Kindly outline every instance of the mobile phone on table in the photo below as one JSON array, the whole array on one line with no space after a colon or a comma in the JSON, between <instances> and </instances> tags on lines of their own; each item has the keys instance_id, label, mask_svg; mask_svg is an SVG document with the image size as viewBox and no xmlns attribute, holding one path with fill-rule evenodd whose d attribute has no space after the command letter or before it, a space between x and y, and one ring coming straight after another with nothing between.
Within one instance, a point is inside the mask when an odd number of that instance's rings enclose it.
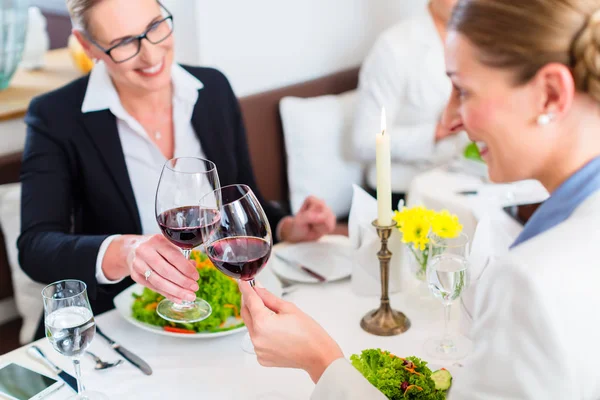
<instances>
[{"instance_id":1,"label":"mobile phone on table","mask_svg":"<svg viewBox=\"0 0 600 400\"><path fill-rule=\"evenodd\" d=\"M10 400L35 400L42 399L51 393L62 387L64 383L14 363L0 365L0 398L4 398Z\"/></svg>"}]
</instances>

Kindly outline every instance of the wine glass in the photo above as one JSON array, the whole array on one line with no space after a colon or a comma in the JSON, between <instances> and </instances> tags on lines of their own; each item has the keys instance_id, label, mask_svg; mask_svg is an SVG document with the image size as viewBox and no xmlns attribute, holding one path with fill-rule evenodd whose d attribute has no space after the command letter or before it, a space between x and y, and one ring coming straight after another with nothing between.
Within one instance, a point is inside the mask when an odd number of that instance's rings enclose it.
<instances>
[{"instance_id":1,"label":"wine glass","mask_svg":"<svg viewBox=\"0 0 600 400\"><path fill-rule=\"evenodd\" d=\"M214 215L201 218L199 214L199 200L206 194L212 192L220 187L216 166L213 162L200 158L182 157L168 160L163 167L157 189L155 202L156 218L163 235L170 241L181 249L185 257L189 260L192 249L203 244L204 240L202 225L214 223ZM202 299L198 298L194 301L183 301L180 305L164 298L157 306L157 312L163 319L178 323L191 323L200 321L208 317L212 311L210 304Z\"/></svg>"},{"instance_id":2,"label":"wine glass","mask_svg":"<svg viewBox=\"0 0 600 400\"><path fill-rule=\"evenodd\" d=\"M467 257L469 253L469 240L466 234L462 233L457 238L443 238L433 235L429 244L429 251L430 257L427 267L426 278L430 292L441 301L444 307L444 332L442 336L426 340L425 349L429 356L441 360L456 360L464 358L469 352L472 346L468 339L460 335L451 335L449 331L449 325L451 306L454 301L458 299L469 284L469 274Z\"/></svg>"},{"instance_id":3,"label":"wine glass","mask_svg":"<svg viewBox=\"0 0 600 400\"><path fill-rule=\"evenodd\" d=\"M220 214L216 227L204 226L203 230L207 239L205 243L206 254L215 266L223 273L233 278L248 281L253 288L255 284L255 276L264 268L271 254L272 242L271 229L267 218L258 200L250 188L245 185L230 185L205 196L200 203L200 215L206 215L207 219L216 213ZM253 346L247 333L241 346L247 353L254 354Z\"/></svg>"},{"instance_id":4,"label":"wine glass","mask_svg":"<svg viewBox=\"0 0 600 400\"><path fill-rule=\"evenodd\" d=\"M72 359L78 386L78 394L70 399L75 400L108 400L107 396L97 392L86 391L81 378L80 361L81 357L92 341L96 330L96 325L87 294L87 287L85 283L77 280L64 280L46 286L42 291L42 295L44 303L44 310L46 335L52 345L57 352Z\"/></svg>"}]
</instances>

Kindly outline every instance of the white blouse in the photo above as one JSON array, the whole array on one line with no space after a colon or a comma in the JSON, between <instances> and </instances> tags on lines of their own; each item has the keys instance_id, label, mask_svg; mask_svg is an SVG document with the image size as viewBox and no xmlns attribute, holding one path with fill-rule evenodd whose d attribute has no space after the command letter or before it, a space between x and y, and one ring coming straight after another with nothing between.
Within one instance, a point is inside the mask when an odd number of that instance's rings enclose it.
<instances>
[{"instance_id":1,"label":"white blouse","mask_svg":"<svg viewBox=\"0 0 600 400\"><path fill-rule=\"evenodd\" d=\"M154 201L157 185L163 165L167 160L156 145L152 142L139 122L132 117L123 107L117 92L104 64L100 61L92 70L81 111L85 113L108 109L116 117L119 136L123 150L126 164L140 216L143 235L161 233L156 221ZM205 157L191 122L192 113L198 98L198 90L203 89L203 83L177 64L173 64L171 73L173 85L173 113L175 144L174 157ZM102 261L107 248L114 238L120 235L114 235L107 238L101 245L96 264L96 277L99 284L117 283L106 278L102 270Z\"/></svg>"},{"instance_id":2,"label":"white blouse","mask_svg":"<svg viewBox=\"0 0 600 400\"><path fill-rule=\"evenodd\" d=\"M367 184L376 188L375 149L375 135L379 133L381 110L385 106L387 117L387 133L391 134L392 170L392 191L397 192L406 192L413 177L421 171L448 161L463 150L469 140L463 133L435 143L435 130L451 93L451 83L445 72L444 48L431 15L426 9L418 14L400 22L383 33L378 39L361 68L359 86L359 100L354 123L353 142L355 153L361 161L368 163Z\"/></svg>"}]
</instances>

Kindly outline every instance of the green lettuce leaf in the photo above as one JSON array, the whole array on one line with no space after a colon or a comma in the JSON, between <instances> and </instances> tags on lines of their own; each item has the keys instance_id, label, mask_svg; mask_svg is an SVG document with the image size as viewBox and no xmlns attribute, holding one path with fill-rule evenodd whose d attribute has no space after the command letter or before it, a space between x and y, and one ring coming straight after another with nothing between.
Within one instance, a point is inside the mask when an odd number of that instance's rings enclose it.
<instances>
[{"instance_id":1,"label":"green lettuce leaf","mask_svg":"<svg viewBox=\"0 0 600 400\"><path fill-rule=\"evenodd\" d=\"M350 359L352 364L367 380L387 397L392 400L400 399L417 400L445 400L446 392L437 390L431 377L432 372L427 366L427 362L423 361L416 357L401 358L381 349L366 349L359 355L352 355ZM411 372L407 367L408 362L414 363L416 373ZM403 390L403 383L405 387L411 387L407 390Z\"/></svg>"}]
</instances>

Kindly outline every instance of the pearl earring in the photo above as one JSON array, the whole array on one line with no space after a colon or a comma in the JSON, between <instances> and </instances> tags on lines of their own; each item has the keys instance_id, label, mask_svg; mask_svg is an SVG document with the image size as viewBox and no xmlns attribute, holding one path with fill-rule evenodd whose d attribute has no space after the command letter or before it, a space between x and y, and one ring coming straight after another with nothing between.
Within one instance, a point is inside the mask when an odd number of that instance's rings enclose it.
<instances>
[{"instance_id":1,"label":"pearl earring","mask_svg":"<svg viewBox=\"0 0 600 400\"><path fill-rule=\"evenodd\" d=\"M537 119L537 124L541 126L545 126L549 124L553 121L554 117L555 116L551 113L549 112L547 113L541 114Z\"/></svg>"}]
</instances>

